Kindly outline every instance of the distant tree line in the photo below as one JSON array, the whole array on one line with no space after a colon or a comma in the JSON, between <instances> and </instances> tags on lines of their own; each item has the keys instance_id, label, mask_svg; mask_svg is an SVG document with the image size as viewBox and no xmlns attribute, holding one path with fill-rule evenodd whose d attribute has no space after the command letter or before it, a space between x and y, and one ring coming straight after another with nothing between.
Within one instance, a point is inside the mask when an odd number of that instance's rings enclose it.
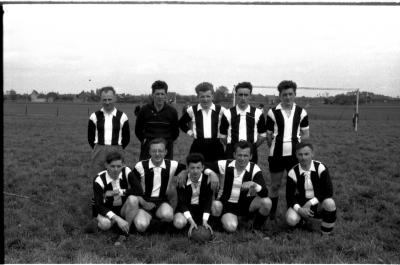
<instances>
[{"instance_id":1,"label":"distant tree line","mask_svg":"<svg viewBox=\"0 0 400 265\"><path fill-rule=\"evenodd\" d=\"M39 98L52 98L52 102L100 102L100 89L88 91L82 91L78 94L61 94L57 92L50 92L46 94L39 92L37 96ZM303 104L312 104L319 103L328 104L351 105L356 103L356 96L355 92L347 92L349 93L326 97L299 97L297 101ZM395 98L368 92L360 92L359 97L359 104L365 104L383 102L400 102L399 97ZM144 104L151 101L150 95L134 95L122 93L118 95L118 102L123 103ZM216 88L214 96L214 102L219 103L228 103L232 102L232 94L226 86L220 86ZM257 94L252 94L252 101L257 104L270 105L276 104L279 100L277 96ZM30 94L19 94L13 89L6 92L3 96L3 101L7 100L12 101L30 101ZM178 103L191 104L197 103L197 95L181 95L177 93L172 94L174 98L173 100Z\"/></svg>"}]
</instances>

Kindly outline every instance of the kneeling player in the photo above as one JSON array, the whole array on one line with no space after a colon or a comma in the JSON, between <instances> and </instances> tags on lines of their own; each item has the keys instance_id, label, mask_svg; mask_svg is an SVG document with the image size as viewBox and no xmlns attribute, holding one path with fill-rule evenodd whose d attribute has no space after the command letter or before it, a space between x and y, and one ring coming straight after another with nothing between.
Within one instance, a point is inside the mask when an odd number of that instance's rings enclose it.
<instances>
[{"instance_id":1,"label":"kneeling player","mask_svg":"<svg viewBox=\"0 0 400 265\"><path fill-rule=\"evenodd\" d=\"M164 159L167 153L165 140L161 138L157 138L150 141L149 146L150 159L141 161L136 164L133 170L136 177L140 181L144 194L140 199L141 207L134 219L134 223L138 232L144 232L150 224L153 215L155 216L164 222L173 222L173 208L171 205L171 201L177 199L176 188L172 180L173 177L185 168L185 165L181 164L174 160Z\"/></svg>"},{"instance_id":2,"label":"kneeling player","mask_svg":"<svg viewBox=\"0 0 400 265\"><path fill-rule=\"evenodd\" d=\"M332 198L333 194L331 179L327 168L320 162L313 160L313 148L312 143L302 142L296 145L296 153L299 163L290 170L287 177L286 192L286 198L288 206L288 210L286 214L286 221L291 226L296 226L303 218L306 222L311 218L322 218L321 229L321 234L330 234L334 227L336 219L336 205Z\"/></svg>"},{"instance_id":3,"label":"kneeling player","mask_svg":"<svg viewBox=\"0 0 400 265\"><path fill-rule=\"evenodd\" d=\"M123 166L123 159L121 154L117 152L111 152L106 157L106 170L98 173L93 182L94 198L94 214L96 218L97 226L102 230L109 230L113 224L117 224L120 229L121 234L115 244L119 245L122 241L126 240L126 236L128 235L130 226L139 209L139 199L136 195L140 195L142 193L139 182L128 185L128 177L130 179L131 169Z\"/></svg>"},{"instance_id":4,"label":"kneeling player","mask_svg":"<svg viewBox=\"0 0 400 265\"><path fill-rule=\"evenodd\" d=\"M239 141L234 148L234 160L219 160L213 168L215 172L220 174L220 188L218 194L218 199L212 203L212 214L219 217L222 213L221 221L224 229L228 232L232 232L236 231L238 224L238 216L246 216L251 213L255 213L255 218L253 224L253 229L260 229L269 213L271 206L271 201L268 197L268 191L260 168L254 163L250 161L252 155L251 144L245 141Z\"/></svg>"},{"instance_id":5,"label":"kneeling player","mask_svg":"<svg viewBox=\"0 0 400 265\"><path fill-rule=\"evenodd\" d=\"M208 221L211 210L212 197L213 193L210 185L208 182L208 175L204 173L204 158L202 154L196 153L190 153L186 159L188 171L188 179L186 185L177 189L178 197L178 207L177 212L174 217L174 226L179 229L184 228L189 221L190 225L188 233L190 237L193 229L197 229L199 224L201 224L212 232L212 228L209 226Z\"/></svg>"}]
</instances>

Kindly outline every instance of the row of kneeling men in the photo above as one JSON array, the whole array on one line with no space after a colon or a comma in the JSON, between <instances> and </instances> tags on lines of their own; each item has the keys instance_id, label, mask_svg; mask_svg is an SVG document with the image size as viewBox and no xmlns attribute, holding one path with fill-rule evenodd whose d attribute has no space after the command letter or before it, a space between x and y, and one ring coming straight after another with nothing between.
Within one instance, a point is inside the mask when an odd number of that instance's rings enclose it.
<instances>
[{"instance_id":1,"label":"row of kneeling men","mask_svg":"<svg viewBox=\"0 0 400 265\"><path fill-rule=\"evenodd\" d=\"M252 152L252 145L245 141L238 142L234 148L234 159L216 161L212 163L205 163L203 155L191 152L186 159L186 165L174 160L166 159L166 143L163 138L152 139L149 145L150 159L140 161L131 169L125 166L123 158L119 152L110 152L106 158L106 170L98 173L93 182L94 197L93 202L93 218L86 231L109 230L115 223L121 232L116 242L117 246L126 240L132 225L139 232L146 232L153 217L163 222L173 222L174 227L178 229L188 228L189 236L202 225L213 234L213 227L220 225L226 232L234 232L238 228L238 216L247 217L252 223L252 229L262 230L272 205L261 169L258 165L250 161ZM296 150L299 163L288 172L286 192L287 206L286 221L291 226L295 226L311 218L321 218L321 234L328 234L332 232L336 218L336 207L332 197L332 184L327 168L320 162L312 159L313 147L311 143L304 142L297 145Z\"/></svg>"}]
</instances>

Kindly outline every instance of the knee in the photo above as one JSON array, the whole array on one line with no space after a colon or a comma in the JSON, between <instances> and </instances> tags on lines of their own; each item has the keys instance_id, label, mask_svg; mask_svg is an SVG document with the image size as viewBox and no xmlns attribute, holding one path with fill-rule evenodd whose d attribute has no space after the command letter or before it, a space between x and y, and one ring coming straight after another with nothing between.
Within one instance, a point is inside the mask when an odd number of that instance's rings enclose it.
<instances>
[{"instance_id":1,"label":"knee","mask_svg":"<svg viewBox=\"0 0 400 265\"><path fill-rule=\"evenodd\" d=\"M222 223L225 230L226 231L230 233L232 233L236 231L238 224L236 221L232 220L223 220Z\"/></svg>"},{"instance_id":2,"label":"knee","mask_svg":"<svg viewBox=\"0 0 400 265\"><path fill-rule=\"evenodd\" d=\"M260 201L261 209L259 209L263 212L269 213L270 210L272 206L272 202L270 198L266 197L268 198L262 198Z\"/></svg>"},{"instance_id":3,"label":"knee","mask_svg":"<svg viewBox=\"0 0 400 265\"><path fill-rule=\"evenodd\" d=\"M174 220L173 222L174 226L178 229L182 229L186 226L187 222L186 218L182 216L178 215L176 215L174 216Z\"/></svg>"},{"instance_id":4,"label":"knee","mask_svg":"<svg viewBox=\"0 0 400 265\"><path fill-rule=\"evenodd\" d=\"M168 206L169 207L162 207L161 209L159 218L163 221L165 222L169 222L173 221L174 216L173 215L173 211L172 207Z\"/></svg>"},{"instance_id":5,"label":"knee","mask_svg":"<svg viewBox=\"0 0 400 265\"><path fill-rule=\"evenodd\" d=\"M97 221L98 221L98 225L99 229L100 229L104 231L109 230L111 228L112 224L111 220L107 218L102 216L98 216Z\"/></svg>"},{"instance_id":6,"label":"knee","mask_svg":"<svg viewBox=\"0 0 400 265\"><path fill-rule=\"evenodd\" d=\"M139 200L136 196L130 195L127 199L126 203L128 203L128 206L132 207L136 207L136 209L139 205Z\"/></svg>"},{"instance_id":7,"label":"knee","mask_svg":"<svg viewBox=\"0 0 400 265\"><path fill-rule=\"evenodd\" d=\"M295 212L292 208L289 208L286 214L286 221L289 226L296 226L299 222L301 218L299 214Z\"/></svg>"},{"instance_id":8,"label":"knee","mask_svg":"<svg viewBox=\"0 0 400 265\"><path fill-rule=\"evenodd\" d=\"M148 227L150 223L150 221L140 218L139 218L135 220L134 221L135 226L137 230L137 231L141 232L145 232Z\"/></svg>"},{"instance_id":9,"label":"knee","mask_svg":"<svg viewBox=\"0 0 400 265\"><path fill-rule=\"evenodd\" d=\"M212 202L211 213L212 215L218 217L221 215L223 207L222 202L215 200Z\"/></svg>"},{"instance_id":10,"label":"knee","mask_svg":"<svg viewBox=\"0 0 400 265\"><path fill-rule=\"evenodd\" d=\"M322 208L327 211L332 211L336 210L336 207L335 202L332 198L328 198L324 200L323 200L322 204Z\"/></svg>"}]
</instances>

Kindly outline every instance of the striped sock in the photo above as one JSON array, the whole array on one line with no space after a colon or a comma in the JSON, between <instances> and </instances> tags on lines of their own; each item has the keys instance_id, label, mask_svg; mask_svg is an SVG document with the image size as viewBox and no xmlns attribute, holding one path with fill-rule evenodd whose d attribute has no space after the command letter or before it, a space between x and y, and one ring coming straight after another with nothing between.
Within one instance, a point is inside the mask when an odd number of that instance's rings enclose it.
<instances>
[{"instance_id":1,"label":"striped sock","mask_svg":"<svg viewBox=\"0 0 400 265\"><path fill-rule=\"evenodd\" d=\"M331 234L332 231L335 225L336 217L336 210L332 211L328 211L324 210L322 212L322 217L321 230L322 234Z\"/></svg>"}]
</instances>

